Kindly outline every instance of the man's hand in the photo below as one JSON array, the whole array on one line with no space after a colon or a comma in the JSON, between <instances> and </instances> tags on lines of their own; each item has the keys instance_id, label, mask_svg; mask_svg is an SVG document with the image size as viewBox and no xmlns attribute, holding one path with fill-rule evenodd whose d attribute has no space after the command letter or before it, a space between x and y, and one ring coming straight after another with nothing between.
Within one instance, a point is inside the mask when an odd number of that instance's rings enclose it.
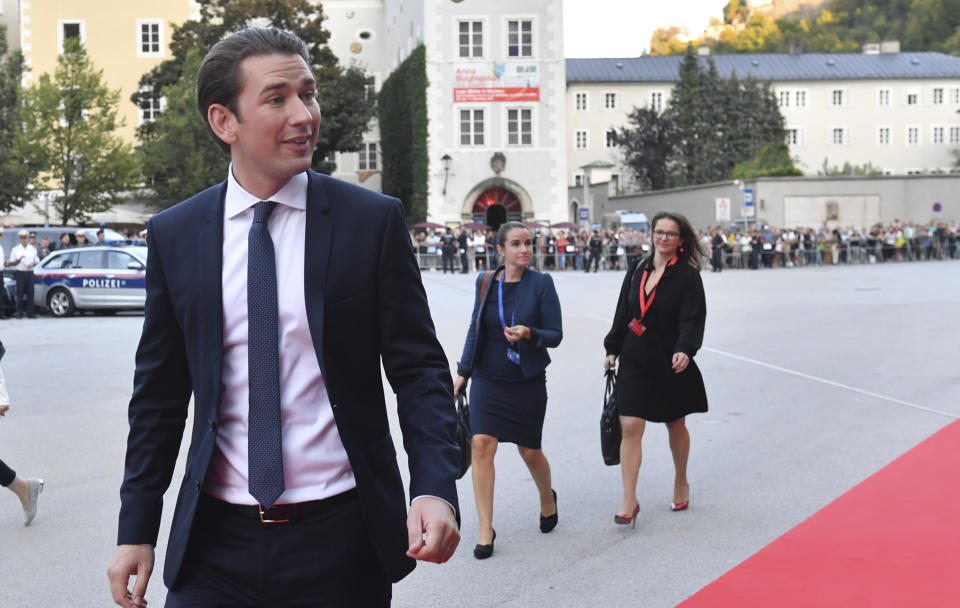
<instances>
[{"instance_id":1,"label":"man's hand","mask_svg":"<svg viewBox=\"0 0 960 608\"><path fill-rule=\"evenodd\" d=\"M684 371L687 367L689 365L690 359L686 354L681 352L678 352L673 355L672 362L672 367L676 373L680 373Z\"/></svg>"},{"instance_id":2,"label":"man's hand","mask_svg":"<svg viewBox=\"0 0 960 608\"><path fill-rule=\"evenodd\" d=\"M154 565L154 547L147 545L119 545L107 570L112 595L116 604L125 608L146 608L147 602L144 596ZM129 578L132 574L137 576L132 593L128 588Z\"/></svg>"},{"instance_id":3,"label":"man's hand","mask_svg":"<svg viewBox=\"0 0 960 608\"><path fill-rule=\"evenodd\" d=\"M604 359L604 373L612 369L615 369L616 365L617 355L610 354L612 355L607 355Z\"/></svg>"},{"instance_id":4,"label":"man's hand","mask_svg":"<svg viewBox=\"0 0 960 608\"><path fill-rule=\"evenodd\" d=\"M449 504L438 498L426 496L416 499L411 505L407 520L409 548L406 555L414 559L439 563L444 563L451 557L459 544L460 536L454 512Z\"/></svg>"}]
</instances>

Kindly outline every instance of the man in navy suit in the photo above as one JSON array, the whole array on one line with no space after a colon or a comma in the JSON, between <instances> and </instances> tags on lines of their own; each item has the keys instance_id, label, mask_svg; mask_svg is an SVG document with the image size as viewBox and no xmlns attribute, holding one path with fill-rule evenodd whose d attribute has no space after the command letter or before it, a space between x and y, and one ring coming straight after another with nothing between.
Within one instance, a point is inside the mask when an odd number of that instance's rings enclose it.
<instances>
[{"instance_id":1,"label":"man in navy suit","mask_svg":"<svg viewBox=\"0 0 960 608\"><path fill-rule=\"evenodd\" d=\"M168 543L163 578L169 589L166 606L389 606L392 584L408 574L418 560L446 562L458 544L456 421L448 363L437 340L398 200L309 171L321 117L306 48L300 38L273 28L251 28L235 33L211 48L198 73L198 108L213 136L232 159L227 180L155 216L148 225L147 297L143 331L137 354L119 524L118 547L108 571L114 602L127 608L145 606L144 595L153 567L164 493L173 474L192 395L194 402L192 437ZM409 514L388 422L380 370L381 362L397 398L399 420L410 469Z\"/></svg>"}]
</instances>

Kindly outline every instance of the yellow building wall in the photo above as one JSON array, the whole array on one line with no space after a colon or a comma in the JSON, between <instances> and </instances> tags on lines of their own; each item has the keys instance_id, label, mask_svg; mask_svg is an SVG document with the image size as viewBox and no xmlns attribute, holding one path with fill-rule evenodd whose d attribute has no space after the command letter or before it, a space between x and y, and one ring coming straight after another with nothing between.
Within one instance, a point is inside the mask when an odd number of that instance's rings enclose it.
<instances>
[{"instance_id":1,"label":"yellow building wall","mask_svg":"<svg viewBox=\"0 0 960 608\"><path fill-rule=\"evenodd\" d=\"M169 45L173 25L198 17L195 3L187 0L22 0L23 19L21 25L21 37L24 55L29 71L24 80L26 87L35 83L43 73L54 74L61 43L61 22L66 21L82 21L81 36L95 69L102 70L104 78L110 88L120 90L118 114L125 124L119 129L120 135L134 146L137 142L135 133L139 123L139 108L130 101L141 77L161 62L170 58ZM140 56L140 30L138 20L160 20L160 56Z\"/></svg>"}]
</instances>

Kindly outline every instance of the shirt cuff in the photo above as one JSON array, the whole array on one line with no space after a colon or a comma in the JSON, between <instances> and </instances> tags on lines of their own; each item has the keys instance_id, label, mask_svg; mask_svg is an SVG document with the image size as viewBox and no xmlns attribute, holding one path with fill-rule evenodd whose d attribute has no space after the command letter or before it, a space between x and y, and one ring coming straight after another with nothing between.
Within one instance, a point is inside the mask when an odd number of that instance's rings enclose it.
<instances>
[{"instance_id":1,"label":"shirt cuff","mask_svg":"<svg viewBox=\"0 0 960 608\"><path fill-rule=\"evenodd\" d=\"M447 504L450 508L455 517L456 515L456 510L451 503L444 499L436 496L430 495L421 495L416 497L411 500L411 505L419 499L428 497L437 499L442 501Z\"/></svg>"}]
</instances>

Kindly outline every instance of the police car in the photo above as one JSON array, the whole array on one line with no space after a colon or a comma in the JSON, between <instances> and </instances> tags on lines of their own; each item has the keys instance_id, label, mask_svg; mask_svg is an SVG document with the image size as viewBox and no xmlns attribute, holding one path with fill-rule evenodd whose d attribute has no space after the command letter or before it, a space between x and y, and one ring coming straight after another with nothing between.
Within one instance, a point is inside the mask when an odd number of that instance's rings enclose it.
<instances>
[{"instance_id":1,"label":"police car","mask_svg":"<svg viewBox=\"0 0 960 608\"><path fill-rule=\"evenodd\" d=\"M68 316L79 310L91 310L105 314L111 314L119 310L143 310L145 300L145 273L147 254L147 247L96 247L79 247L56 251L47 256L35 269L35 306L46 309L52 316L61 317Z\"/></svg>"}]
</instances>

